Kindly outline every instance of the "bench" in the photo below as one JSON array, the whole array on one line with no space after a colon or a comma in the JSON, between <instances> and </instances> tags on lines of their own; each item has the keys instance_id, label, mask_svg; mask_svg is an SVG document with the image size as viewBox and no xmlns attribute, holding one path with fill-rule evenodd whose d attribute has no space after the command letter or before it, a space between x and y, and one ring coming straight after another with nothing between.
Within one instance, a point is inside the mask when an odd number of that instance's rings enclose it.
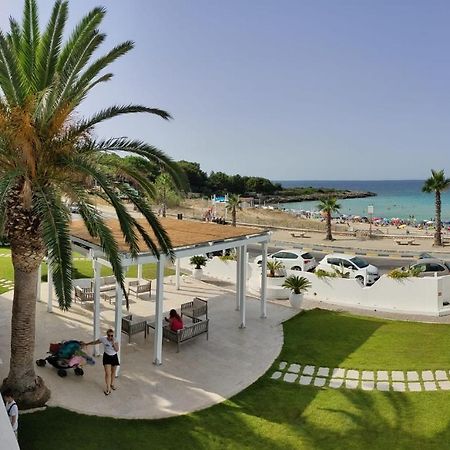
<instances>
[{"instance_id":1,"label":"bench","mask_svg":"<svg viewBox=\"0 0 450 450\"><path fill-rule=\"evenodd\" d=\"M138 280L136 281L130 281L128 287L128 294L130 297L130 294L134 294L136 298L138 298L140 294L147 293L149 294L149 299L151 296L151 280Z\"/></svg>"},{"instance_id":2,"label":"bench","mask_svg":"<svg viewBox=\"0 0 450 450\"><path fill-rule=\"evenodd\" d=\"M116 289L116 278L113 276L109 276L105 277L101 277L100 280L99 286L100 292L104 292L114 290ZM94 290L95 281L91 281L91 289Z\"/></svg>"},{"instance_id":3,"label":"bench","mask_svg":"<svg viewBox=\"0 0 450 450\"><path fill-rule=\"evenodd\" d=\"M414 245L415 243L414 239L402 239L400 240L396 240L395 242L399 245Z\"/></svg>"},{"instance_id":4,"label":"bench","mask_svg":"<svg viewBox=\"0 0 450 450\"><path fill-rule=\"evenodd\" d=\"M193 323L191 324L185 325L182 329L175 331L170 330L168 327L163 327L163 337L177 344L177 354L180 349L180 344L201 335L202 334L206 333L206 339L208 340L208 335L209 319L203 320L193 318Z\"/></svg>"},{"instance_id":5,"label":"bench","mask_svg":"<svg viewBox=\"0 0 450 450\"><path fill-rule=\"evenodd\" d=\"M135 334L139 333L143 331L145 339L147 336L147 320L142 320L134 322L132 314L122 317L122 333L123 333L129 336L129 344L131 341L131 336Z\"/></svg>"},{"instance_id":6,"label":"bench","mask_svg":"<svg viewBox=\"0 0 450 450\"><path fill-rule=\"evenodd\" d=\"M181 305L181 316L185 316L189 317L194 320L204 316L208 319L208 305L207 301L196 296L191 302L188 302Z\"/></svg>"},{"instance_id":7,"label":"bench","mask_svg":"<svg viewBox=\"0 0 450 450\"><path fill-rule=\"evenodd\" d=\"M300 232L302 233L291 233L291 236L294 238L304 238L306 234L305 232Z\"/></svg>"},{"instance_id":8,"label":"bench","mask_svg":"<svg viewBox=\"0 0 450 450\"><path fill-rule=\"evenodd\" d=\"M74 291L75 291L75 295L74 299L75 303L77 300L81 303L89 302L93 302L94 300L94 294L91 288L84 288L77 286L75 286Z\"/></svg>"}]
</instances>

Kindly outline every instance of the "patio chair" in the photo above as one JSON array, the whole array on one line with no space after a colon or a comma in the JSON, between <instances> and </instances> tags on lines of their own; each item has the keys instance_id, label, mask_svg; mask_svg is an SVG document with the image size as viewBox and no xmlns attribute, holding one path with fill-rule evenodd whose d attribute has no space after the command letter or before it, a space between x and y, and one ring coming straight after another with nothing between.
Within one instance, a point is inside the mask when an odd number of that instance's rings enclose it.
<instances>
[{"instance_id":1,"label":"patio chair","mask_svg":"<svg viewBox=\"0 0 450 450\"><path fill-rule=\"evenodd\" d=\"M208 305L207 301L196 296L191 302L188 302L181 305L181 316L185 315L186 316L192 319L196 319L205 316L208 320Z\"/></svg>"},{"instance_id":2,"label":"patio chair","mask_svg":"<svg viewBox=\"0 0 450 450\"><path fill-rule=\"evenodd\" d=\"M143 331L144 333L144 338L148 337L147 336L147 320L142 320L133 322L133 317L132 314L122 317L122 333L123 333L129 336L129 344L131 341L131 336L135 334L139 333Z\"/></svg>"},{"instance_id":3,"label":"patio chair","mask_svg":"<svg viewBox=\"0 0 450 450\"><path fill-rule=\"evenodd\" d=\"M177 354L180 350L180 344L201 335L202 334L206 334L206 340L208 340L209 334L209 319L203 320L193 318L193 323L185 325L182 329L175 331L170 330L168 327L163 327L163 337L168 340L177 343Z\"/></svg>"},{"instance_id":4,"label":"patio chair","mask_svg":"<svg viewBox=\"0 0 450 450\"><path fill-rule=\"evenodd\" d=\"M149 299L151 296L151 280L139 280L135 281L130 281L128 287L128 295L133 294L138 298L140 294L147 293L149 294Z\"/></svg>"},{"instance_id":5,"label":"patio chair","mask_svg":"<svg viewBox=\"0 0 450 450\"><path fill-rule=\"evenodd\" d=\"M93 302L94 300L94 293L91 288L84 288L77 286L75 286L74 291L75 291L75 295L74 299L75 303L77 300L81 303L89 302Z\"/></svg>"}]
</instances>

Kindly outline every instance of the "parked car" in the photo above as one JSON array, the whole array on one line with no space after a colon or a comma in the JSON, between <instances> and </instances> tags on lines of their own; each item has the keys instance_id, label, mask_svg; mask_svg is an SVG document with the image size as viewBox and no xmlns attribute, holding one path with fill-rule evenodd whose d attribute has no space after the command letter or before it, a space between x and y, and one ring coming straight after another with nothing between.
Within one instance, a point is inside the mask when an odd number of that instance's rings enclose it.
<instances>
[{"instance_id":1,"label":"parked car","mask_svg":"<svg viewBox=\"0 0 450 450\"><path fill-rule=\"evenodd\" d=\"M348 272L350 278L355 278L361 282L364 286L369 286L379 279L379 275L378 268L370 264L364 259L358 256L354 255L340 254L339 253L326 255L319 263L316 269L321 269L330 272L343 269Z\"/></svg>"},{"instance_id":2,"label":"parked car","mask_svg":"<svg viewBox=\"0 0 450 450\"><path fill-rule=\"evenodd\" d=\"M439 276L450 275L450 263L434 258L421 258L418 262L410 266L411 269L420 269L419 277L435 276L436 273L438 277Z\"/></svg>"},{"instance_id":3,"label":"parked car","mask_svg":"<svg viewBox=\"0 0 450 450\"><path fill-rule=\"evenodd\" d=\"M279 261L283 264L285 269L291 270L308 271L313 271L317 265L317 262L315 258L311 253L303 251L300 249L284 249L268 255L268 260L275 260ZM261 255L255 258L254 263L261 264L262 260L262 256Z\"/></svg>"}]
</instances>

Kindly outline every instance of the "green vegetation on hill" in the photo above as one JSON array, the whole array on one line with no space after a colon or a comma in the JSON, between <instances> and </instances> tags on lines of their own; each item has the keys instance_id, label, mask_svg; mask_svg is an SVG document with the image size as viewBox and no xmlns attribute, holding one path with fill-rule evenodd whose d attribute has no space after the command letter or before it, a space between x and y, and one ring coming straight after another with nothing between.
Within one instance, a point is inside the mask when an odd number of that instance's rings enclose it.
<instances>
[{"instance_id":1,"label":"green vegetation on hill","mask_svg":"<svg viewBox=\"0 0 450 450\"><path fill-rule=\"evenodd\" d=\"M450 439L450 392L386 392L338 389L321 389L269 379L281 359L302 364L310 363L327 367L402 369L450 369L449 339L449 325L388 321L317 310L295 316L284 324L285 338L282 353L271 369L254 384L228 401L202 411L174 418L161 420L119 420L81 415L58 408L21 416L19 439L22 449L72 449L81 445L86 450L109 449L216 449L331 449L437 449L446 448ZM131 409L135 393L129 392L129 403Z\"/></svg>"}]
</instances>

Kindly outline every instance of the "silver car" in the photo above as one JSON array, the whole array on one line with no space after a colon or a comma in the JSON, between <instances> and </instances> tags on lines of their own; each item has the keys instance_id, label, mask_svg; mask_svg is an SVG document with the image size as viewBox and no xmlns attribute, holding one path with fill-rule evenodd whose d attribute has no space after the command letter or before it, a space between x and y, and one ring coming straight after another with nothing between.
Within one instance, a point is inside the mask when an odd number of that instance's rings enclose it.
<instances>
[{"instance_id":1,"label":"silver car","mask_svg":"<svg viewBox=\"0 0 450 450\"><path fill-rule=\"evenodd\" d=\"M439 276L450 275L450 263L436 258L421 258L418 262L410 266L411 269L420 269L419 277L424 277L435 276L436 273L438 277Z\"/></svg>"}]
</instances>

